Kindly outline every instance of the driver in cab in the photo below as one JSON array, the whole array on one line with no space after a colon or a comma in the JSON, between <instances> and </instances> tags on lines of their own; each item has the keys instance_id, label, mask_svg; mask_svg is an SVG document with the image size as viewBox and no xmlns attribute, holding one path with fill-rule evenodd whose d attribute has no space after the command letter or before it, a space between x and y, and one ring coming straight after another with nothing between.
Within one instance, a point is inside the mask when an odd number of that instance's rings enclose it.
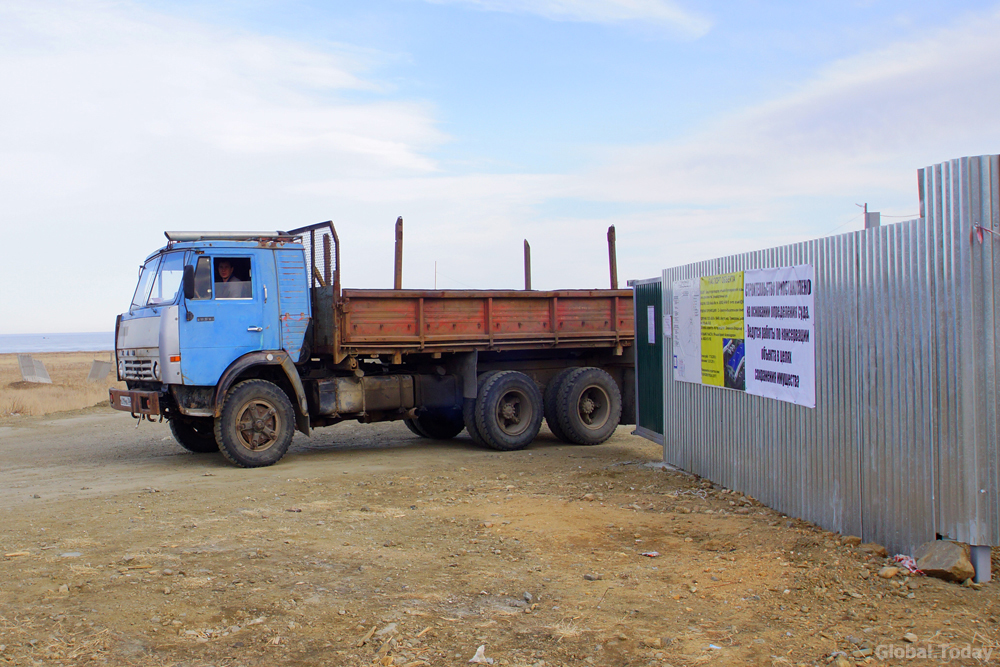
<instances>
[{"instance_id":1,"label":"driver in cab","mask_svg":"<svg viewBox=\"0 0 1000 667\"><path fill-rule=\"evenodd\" d=\"M216 266L218 274L218 279L215 284L215 290L217 298L249 298L249 286L244 284L241 278L234 274L234 267L231 261L223 259L217 262Z\"/></svg>"}]
</instances>

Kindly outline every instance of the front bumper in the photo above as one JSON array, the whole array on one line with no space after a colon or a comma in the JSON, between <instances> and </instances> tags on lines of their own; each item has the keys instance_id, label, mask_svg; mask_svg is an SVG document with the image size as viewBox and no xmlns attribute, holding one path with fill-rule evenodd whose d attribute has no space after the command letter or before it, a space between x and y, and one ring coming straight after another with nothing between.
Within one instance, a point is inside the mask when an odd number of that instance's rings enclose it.
<instances>
[{"instance_id":1,"label":"front bumper","mask_svg":"<svg viewBox=\"0 0 1000 667\"><path fill-rule=\"evenodd\" d=\"M131 390L109 389L111 407L117 410L129 412L134 416L141 415L151 416L165 414L161 411L160 400L161 395L159 391L137 390Z\"/></svg>"}]
</instances>

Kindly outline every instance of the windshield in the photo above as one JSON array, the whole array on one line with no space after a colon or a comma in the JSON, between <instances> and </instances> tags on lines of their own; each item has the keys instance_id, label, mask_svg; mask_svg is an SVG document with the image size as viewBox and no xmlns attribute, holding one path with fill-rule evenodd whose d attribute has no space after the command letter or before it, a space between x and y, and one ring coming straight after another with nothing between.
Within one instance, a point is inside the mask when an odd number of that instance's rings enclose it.
<instances>
[{"instance_id":1,"label":"windshield","mask_svg":"<svg viewBox=\"0 0 1000 667\"><path fill-rule=\"evenodd\" d=\"M160 262L161 256L157 256L149 260L142 269L137 287L134 294L132 302L132 307L143 307L146 303L151 285L155 277L157 268Z\"/></svg>"},{"instance_id":2,"label":"windshield","mask_svg":"<svg viewBox=\"0 0 1000 667\"><path fill-rule=\"evenodd\" d=\"M184 252L173 252L163 256L146 305L152 306L173 303L183 279L183 268Z\"/></svg>"}]
</instances>

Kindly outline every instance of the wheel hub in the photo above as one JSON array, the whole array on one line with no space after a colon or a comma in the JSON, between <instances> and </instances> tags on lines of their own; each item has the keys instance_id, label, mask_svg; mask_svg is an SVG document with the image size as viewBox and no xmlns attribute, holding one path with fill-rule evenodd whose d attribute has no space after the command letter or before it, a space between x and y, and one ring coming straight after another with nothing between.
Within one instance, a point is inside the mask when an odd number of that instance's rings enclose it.
<instances>
[{"instance_id":1,"label":"wheel hub","mask_svg":"<svg viewBox=\"0 0 1000 667\"><path fill-rule=\"evenodd\" d=\"M504 394L497 403L495 408L496 422L500 429L509 436L517 436L525 431L530 424L533 417L532 407L529 399L518 389L512 389Z\"/></svg>"},{"instance_id":2,"label":"wheel hub","mask_svg":"<svg viewBox=\"0 0 1000 667\"><path fill-rule=\"evenodd\" d=\"M278 433L278 418L276 408L265 401L257 400L246 404L240 412L238 419L238 430L240 444L249 450L258 451L269 448L277 441Z\"/></svg>"},{"instance_id":3,"label":"wheel hub","mask_svg":"<svg viewBox=\"0 0 1000 667\"><path fill-rule=\"evenodd\" d=\"M599 387L594 386L586 388L580 397L578 404L579 416L584 426L589 429L599 429L606 423L610 413L608 407L610 403L609 396Z\"/></svg>"}]
</instances>

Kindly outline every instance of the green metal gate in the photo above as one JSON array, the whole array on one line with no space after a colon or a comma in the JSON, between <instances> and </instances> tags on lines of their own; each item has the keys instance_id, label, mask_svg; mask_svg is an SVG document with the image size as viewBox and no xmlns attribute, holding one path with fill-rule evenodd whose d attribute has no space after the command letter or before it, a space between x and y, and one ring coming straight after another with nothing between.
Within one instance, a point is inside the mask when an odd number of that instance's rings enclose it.
<instances>
[{"instance_id":1,"label":"green metal gate","mask_svg":"<svg viewBox=\"0 0 1000 667\"><path fill-rule=\"evenodd\" d=\"M636 381L636 434L660 444L664 443L663 391L664 387L663 344L662 278L631 281L634 293Z\"/></svg>"}]
</instances>

